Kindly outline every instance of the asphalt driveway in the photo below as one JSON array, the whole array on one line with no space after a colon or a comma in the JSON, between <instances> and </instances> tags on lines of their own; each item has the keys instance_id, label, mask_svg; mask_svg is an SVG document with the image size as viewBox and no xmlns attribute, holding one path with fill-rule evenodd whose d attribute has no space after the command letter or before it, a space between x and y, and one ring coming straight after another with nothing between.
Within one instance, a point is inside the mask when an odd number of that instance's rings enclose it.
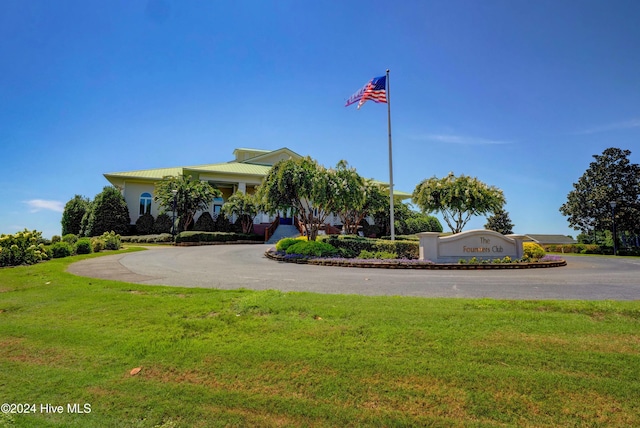
<instances>
[{"instance_id":1,"label":"asphalt driveway","mask_svg":"<svg viewBox=\"0 0 640 428\"><path fill-rule=\"evenodd\" d=\"M146 251L101 257L82 261L70 265L68 272L82 276L110 279L143 284L224 289L244 288L258 290L272 289L335 294L392 295L432 297L449 297L517 299L640 300L640 258L583 257L566 256L567 266L547 269L458 271L422 270L396 270L303 265L277 262L264 258L264 253L271 245L222 245L191 247L152 247Z\"/></svg>"}]
</instances>

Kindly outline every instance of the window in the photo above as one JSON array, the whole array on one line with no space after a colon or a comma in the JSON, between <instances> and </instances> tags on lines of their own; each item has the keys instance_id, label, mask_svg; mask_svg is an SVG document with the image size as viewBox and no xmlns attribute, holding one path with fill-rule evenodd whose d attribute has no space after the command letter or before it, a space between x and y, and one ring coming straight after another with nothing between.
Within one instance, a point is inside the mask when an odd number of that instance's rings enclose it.
<instances>
[{"instance_id":1,"label":"window","mask_svg":"<svg viewBox=\"0 0 640 428\"><path fill-rule=\"evenodd\" d=\"M152 197L150 193L145 192L141 194L140 198L139 213L140 215L149 214L151 213L151 209Z\"/></svg>"},{"instance_id":2,"label":"window","mask_svg":"<svg viewBox=\"0 0 640 428\"><path fill-rule=\"evenodd\" d=\"M222 206L224 202L224 199L221 197L217 197L213 199L213 214L219 214L221 211Z\"/></svg>"}]
</instances>

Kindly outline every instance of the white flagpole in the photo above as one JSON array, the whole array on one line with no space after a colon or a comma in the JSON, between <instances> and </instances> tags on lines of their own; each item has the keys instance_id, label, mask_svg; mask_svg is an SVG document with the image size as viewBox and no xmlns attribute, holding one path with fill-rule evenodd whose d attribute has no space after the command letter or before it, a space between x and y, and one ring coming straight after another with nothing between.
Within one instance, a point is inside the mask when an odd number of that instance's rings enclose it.
<instances>
[{"instance_id":1,"label":"white flagpole","mask_svg":"<svg viewBox=\"0 0 640 428\"><path fill-rule=\"evenodd\" d=\"M390 87L389 74L390 70L388 68L386 71L386 95L388 111L388 140L389 162L389 173L390 181L389 185L390 201L390 228L391 240L394 241L395 239L394 210L394 201L393 190L394 186L393 181L393 173L392 150L391 118L390 109Z\"/></svg>"}]
</instances>

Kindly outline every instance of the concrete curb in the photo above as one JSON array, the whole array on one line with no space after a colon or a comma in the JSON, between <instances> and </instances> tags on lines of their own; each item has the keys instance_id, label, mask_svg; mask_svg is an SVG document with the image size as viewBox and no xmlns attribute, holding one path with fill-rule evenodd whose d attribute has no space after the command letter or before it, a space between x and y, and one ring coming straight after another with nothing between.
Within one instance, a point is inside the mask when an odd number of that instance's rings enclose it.
<instances>
[{"instance_id":1,"label":"concrete curb","mask_svg":"<svg viewBox=\"0 0 640 428\"><path fill-rule=\"evenodd\" d=\"M405 262L397 260L365 261L345 259L309 258L286 258L270 250L265 251L265 257L279 262L303 264L360 268L402 269L452 270L474 270L517 269L552 268L566 266L566 260L544 262L518 263L499 263L477 264L462 264L422 262L418 261Z\"/></svg>"}]
</instances>

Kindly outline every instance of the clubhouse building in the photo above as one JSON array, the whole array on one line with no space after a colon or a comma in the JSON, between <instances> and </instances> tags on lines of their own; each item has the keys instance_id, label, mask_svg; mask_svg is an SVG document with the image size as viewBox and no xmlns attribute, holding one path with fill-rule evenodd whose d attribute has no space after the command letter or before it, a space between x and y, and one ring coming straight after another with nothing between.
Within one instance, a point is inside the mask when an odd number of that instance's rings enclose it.
<instances>
[{"instance_id":1,"label":"clubhouse building","mask_svg":"<svg viewBox=\"0 0 640 428\"><path fill-rule=\"evenodd\" d=\"M235 159L228 162L190 166L139 170L135 171L106 173L105 177L110 183L121 191L128 206L131 221L134 225L139 217L147 213L156 217L163 212L159 204L154 201L155 183L168 176L190 175L195 178L207 182L221 191L223 196L212 200L207 210L214 218L220 213L222 206L227 199L237 191L252 194L261 183L268 173L273 165L282 160L302 158L302 156L285 147L280 149L271 151L267 150L240 148L233 150ZM271 224L276 218L265 213L261 213L254 219L254 230L258 233L263 233L265 225ZM333 226L340 226L340 219L336 216L330 215L327 219L327 224ZM409 198L410 194L402 192L394 191L394 199L401 200ZM280 213L286 223L287 213ZM388 184L380 183L384 186L388 188ZM199 212L194 220L200 216Z\"/></svg>"}]
</instances>

